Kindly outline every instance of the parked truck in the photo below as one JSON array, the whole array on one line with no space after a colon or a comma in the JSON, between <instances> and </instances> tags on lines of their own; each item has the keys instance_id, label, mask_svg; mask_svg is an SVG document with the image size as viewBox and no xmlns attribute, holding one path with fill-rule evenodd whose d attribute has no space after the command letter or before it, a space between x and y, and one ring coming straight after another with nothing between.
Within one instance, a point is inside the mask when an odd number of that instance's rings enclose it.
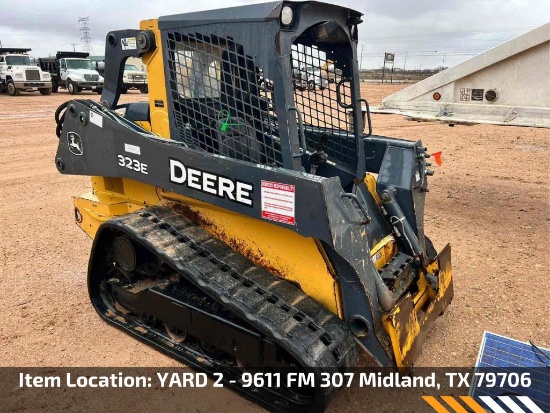
<instances>
[{"instance_id":1,"label":"parked truck","mask_svg":"<svg viewBox=\"0 0 550 413\"><path fill-rule=\"evenodd\" d=\"M139 69L136 65L130 64L125 64L124 69L123 78L122 93L127 93L128 90L132 89L136 89L141 91L141 93L148 93L148 85L147 74L143 71Z\"/></svg>"},{"instance_id":2,"label":"parked truck","mask_svg":"<svg viewBox=\"0 0 550 413\"><path fill-rule=\"evenodd\" d=\"M307 89L312 90L319 88L321 91L328 87L329 83L326 71L318 67L302 65L301 67L293 67L293 82L294 88L303 91Z\"/></svg>"},{"instance_id":3,"label":"parked truck","mask_svg":"<svg viewBox=\"0 0 550 413\"><path fill-rule=\"evenodd\" d=\"M95 68L91 60L88 58L89 54L84 52L57 52L56 57L40 58L39 62L41 69L50 73L52 77L52 90L55 94L60 87L66 89L72 94L76 94L84 90L91 90L101 94L102 92L104 79Z\"/></svg>"},{"instance_id":4,"label":"parked truck","mask_svg":"<svg viewBox=\"0 0 550 413\"><path fill-rule=\"evenodd\" d=\"M30 92L38 91L43 95L49 95L52 91L51 73L44 72L38 67L32 64L28 53L32 49L22 48L0 48L0 92L6 92L11 96L15 96L19 95L21 91Z\"/></svg>"}]
</instances>

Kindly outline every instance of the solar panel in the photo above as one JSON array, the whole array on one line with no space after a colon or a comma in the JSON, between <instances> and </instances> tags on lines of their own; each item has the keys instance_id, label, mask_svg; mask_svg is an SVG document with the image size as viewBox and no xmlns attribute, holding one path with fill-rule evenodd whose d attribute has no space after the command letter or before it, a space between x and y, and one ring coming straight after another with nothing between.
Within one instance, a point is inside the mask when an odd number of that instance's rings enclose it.
<instances>
[{"instance_id":1,"label":"solar panel","mask_svg":"<svg viewBox=\"0 0 550 413\"><path fill-rule=\"evenodd\" d=\"M514 380L507 379L503 383L499 380L496 386L489 386L487 382L483 383L477 375L470 389L470 396L480 399L495 412L520 412L524 411L543 412L550 412L550 350L537 347L531 343L522 342L490 332L485 331L483 337L476 365L476 372L484 372L491 371L497 373L517 374L528 373L531 382L529 387L514 385Z\"/></svg>"}]
</instances>

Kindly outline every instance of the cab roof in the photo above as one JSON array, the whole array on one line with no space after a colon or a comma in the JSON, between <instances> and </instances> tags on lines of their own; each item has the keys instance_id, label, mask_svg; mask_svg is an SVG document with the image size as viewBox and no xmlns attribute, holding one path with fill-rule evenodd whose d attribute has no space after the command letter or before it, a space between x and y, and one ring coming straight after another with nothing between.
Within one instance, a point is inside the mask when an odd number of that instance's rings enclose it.
<instances>
[{"instance_id":1,"label":"cab roof","mask_svg":"<svg viewBox=\"0 0 550 413\"><path fill-rule=\"evenodd\" d=\"M348 8L328 3L313 1L302 1L298 2L284 1L271 2L255 4L226 8L187 13L165 16L159 18L159 28L164 29L198 26L219 23L235 23L276 20L280 18L282 7L286 5L304 8L311 6L329 11L330 10L342 12L347 10L351 16L361 17L362 13Z\"/></svg>"}]
</instances>

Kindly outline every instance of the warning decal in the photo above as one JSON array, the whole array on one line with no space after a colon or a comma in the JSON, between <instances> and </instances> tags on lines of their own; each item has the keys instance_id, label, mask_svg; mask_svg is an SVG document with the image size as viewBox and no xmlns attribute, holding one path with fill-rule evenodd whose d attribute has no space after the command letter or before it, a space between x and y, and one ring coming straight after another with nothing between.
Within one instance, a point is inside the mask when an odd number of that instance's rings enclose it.
<instances>
[{"instance_id":1,"label":"warning decal","mask_svg":"<svg viewBox=\"0 0 550 413\"><path fill-rule=\"evenodd\" d=\"M136 37L132 37L128 38L122 38L121 40L122 50L130 50L137 49L137 46Z\"/></svg>"},{"instance_id":2,"label":"warning decal","mask_svg":"<svg viewBox=\"0 0 550 413\"><path fill-rule=\"evenodd\" d=\"M262 218L278 222L294 225L295 223L295 186L293 185L261 180L261 196Z\"/></svg>"}]
</instances>

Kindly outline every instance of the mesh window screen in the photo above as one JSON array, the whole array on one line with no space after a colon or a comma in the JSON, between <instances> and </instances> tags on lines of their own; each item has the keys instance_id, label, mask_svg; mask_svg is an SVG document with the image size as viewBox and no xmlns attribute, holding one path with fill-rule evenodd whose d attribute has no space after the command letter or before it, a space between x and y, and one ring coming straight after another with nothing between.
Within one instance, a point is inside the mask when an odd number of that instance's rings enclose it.
<instances>
[{"instance_id":1,"label":"mesh window screen","mask_svg":"<svg viewBox=\"0 0 550 413\"><path fill-rule=\"evenodd\" d=\"M177 135L173 138L184 142L190 147L250 162L282 166L282 161L278 126L272 99L273 83L263 75L263 71L254 65L251 57L246 55L242 46L229 39L198 34L183 34L174 32L168 34L168 42L170 94L172 98Z\"/></svg>"},{"instance_id":2,"label":"mesh window screen","mask_svg":"<svg viewBox=\"0 0 550 413\"><path fill-rule=\"evenodd\" d=\"M345 106L351 105L351 83L343 78L343 69L345 62L330 59L325 52L316 47L295 43L292 47L292 63L294 91L296 106L302 113L305 125L308 150L314 150L320 134L325 131L331 133L332 137L326 145L325 150L332 159L353 166L356 162L355 135L353 131L353 111Z\"/></svg>"}]
</instances>

